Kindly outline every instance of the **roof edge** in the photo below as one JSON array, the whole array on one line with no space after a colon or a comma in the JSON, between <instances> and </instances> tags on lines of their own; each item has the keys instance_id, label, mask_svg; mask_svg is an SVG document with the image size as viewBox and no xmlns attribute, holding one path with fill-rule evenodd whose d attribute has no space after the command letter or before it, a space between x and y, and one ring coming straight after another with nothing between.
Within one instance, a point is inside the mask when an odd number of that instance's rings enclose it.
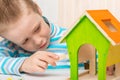
<instances>
[{"instance_id":1,"label":"roof edge","mask_svg":"<svg viewBox=\"0 0 120 80\"><path fill-rule=\"evenodd\" d=\"M97 29L110 41L113 46L117 44L107 35L107 33L98 25L100 24L97 24L95 20L91 17L87 11L86 10L86 15L91 21L92 22L95 24Z\"/></svg>"},{"instance_id":2,"label":"roof edge","mask_svg":"<svg viewBox=\"0 0 120 80\"><path fill-rule=\"evenodd\" d=\"M88 10L87 10L75 21L74 22L68 29L64 34L65 35L61 37L58 42L60 43L65 42L65 39L69 34L72 30L73 29L75 28L75 24L76 26L78 22L85 16L87 16L91 21L92 22L95 24L97 29L110 41L113 46L117 44L117 43L114 42L107 34L96 22L90 15L87 11L90 11Z\"/></svg>"},{"instance_id":3,"label":"roof edge","mask_svg":"<svg viewBox=\"0 0 120 80\"><path fill-rule=\"evenodd\" d=\"M85 11L78 19L73 22L73 23L64 34L65 35L61 37L58 42L60 43L65 42L65 39L69 34L72 30L73 29L75 28L75 24L76 26L80 20L85 16Z\"/></svg>"}]
</instances>

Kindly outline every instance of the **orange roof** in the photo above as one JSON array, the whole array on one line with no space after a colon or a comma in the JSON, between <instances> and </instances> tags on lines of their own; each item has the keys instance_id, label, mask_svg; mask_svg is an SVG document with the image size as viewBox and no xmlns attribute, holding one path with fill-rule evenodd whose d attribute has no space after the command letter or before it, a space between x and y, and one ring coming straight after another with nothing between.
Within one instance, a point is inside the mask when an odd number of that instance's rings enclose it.
<instances>
[{"instance_id":1,"label":"orange roof","mask_svg":"<svg viewBox=\"0 0 120 80\"><path fill-rule=\"evenodd\" d=\"M120 43L120 24L118 20L107 10L87 10L87 14L89 15L89 18L93 19L93 20L97 25L97 26L101 27L98 29L102 28L101 29L100 31L105 35L106 35L107 38L111 40L109 41L113 41L114 44L116 44Z\"/></svg>"}]
</instances>

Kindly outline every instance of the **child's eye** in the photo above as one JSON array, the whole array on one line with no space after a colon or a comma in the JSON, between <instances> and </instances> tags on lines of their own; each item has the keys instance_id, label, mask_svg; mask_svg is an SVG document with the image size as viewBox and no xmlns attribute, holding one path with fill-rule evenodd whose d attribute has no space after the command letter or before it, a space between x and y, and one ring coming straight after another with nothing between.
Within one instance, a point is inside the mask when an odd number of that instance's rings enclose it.
<instances>
[{"instance_id":1,"label":"child's eye","mask_svg":"<svg viewBox=\"0 0 120 80\"><path fill-rule=\"evenodd\" d=\"M40 30L40 26L38 26L35 30L34 32L38 32Z\"/></svg>"},{"instance_id":2,"label":"child's eye","mask_svg":"<svg viewBox=\"0 0 120 80\"><path fill-rule=\"evenodd\" d=\"M23 43L23 45L27 43L29 39L27 38L26 38Z\"/></svg>"}]
</instances>

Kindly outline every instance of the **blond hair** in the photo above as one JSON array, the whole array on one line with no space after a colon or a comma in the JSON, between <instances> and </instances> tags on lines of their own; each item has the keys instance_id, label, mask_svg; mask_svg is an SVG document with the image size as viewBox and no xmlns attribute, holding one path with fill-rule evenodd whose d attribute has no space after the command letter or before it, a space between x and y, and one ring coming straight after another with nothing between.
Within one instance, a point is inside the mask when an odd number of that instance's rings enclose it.
<instances>
[{"instance_id":1,"label":"blond hair","mask_svg":"<svg viewBox=\"0 0 120 80\"><path fill-rule=\"evenodd\" d=\"M25 9L24 8L26 8L26 10L31 11L35 11L33 12L39 13L38 6L31 0L0 0L0 33L3 31L7 29L7 28L2 26L2 24L7 24L11 22L17 21L19 18L23 13Z\"/></svg>"}]
</instances>

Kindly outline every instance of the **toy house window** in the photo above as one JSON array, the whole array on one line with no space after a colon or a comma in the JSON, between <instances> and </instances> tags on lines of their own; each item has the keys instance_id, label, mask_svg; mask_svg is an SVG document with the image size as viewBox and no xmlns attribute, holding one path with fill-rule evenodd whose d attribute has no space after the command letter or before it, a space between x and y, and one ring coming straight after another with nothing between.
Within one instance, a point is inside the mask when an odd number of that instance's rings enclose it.
<instances>
[{"instance_id":1,"label":"toy house window","mask_svg":"<svg viewBox=\"0 0 120 80\"><path fill-rule=\"evenodd\" d=\"M108 28L111 32L117 32L117 30L113 24L111 23L110 19L108 20L102 20L103 22Z\"/></svg>"}]
</instances>

